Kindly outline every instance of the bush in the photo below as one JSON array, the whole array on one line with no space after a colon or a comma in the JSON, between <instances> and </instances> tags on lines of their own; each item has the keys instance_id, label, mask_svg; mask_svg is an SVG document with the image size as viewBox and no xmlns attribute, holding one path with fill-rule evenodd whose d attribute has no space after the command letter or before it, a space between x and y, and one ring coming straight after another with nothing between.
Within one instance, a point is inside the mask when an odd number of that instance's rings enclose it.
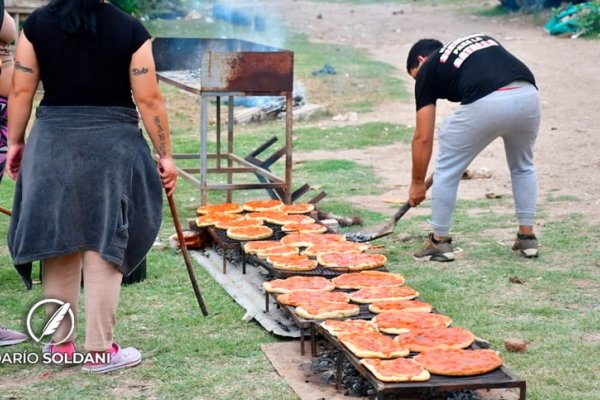
<instances>
[{"instance_id":1,"label":"bush","mask_svg":"<svg viewBox=\"0 0 600 400\"><path fill-rule=\"evenodd\" d=\"M139 15L137 16L152 14L158 12L175 12L181 8L182 4L182 0L172 0L168 1L160 0L110 0L111 3L123 11L129 14Z\"/></svg>"},{"instance_id":2,"label":"bush","mask_svg":"<svg viewBox=\"0 0 600 400\"><path fill-rule=\"evenodd\" d=\"M590 8L585 8L579 13L578 17L578 21L582 32L584 36L600 35L600 1L595 1L588 3Z\"/></svg>"}]
</instances>

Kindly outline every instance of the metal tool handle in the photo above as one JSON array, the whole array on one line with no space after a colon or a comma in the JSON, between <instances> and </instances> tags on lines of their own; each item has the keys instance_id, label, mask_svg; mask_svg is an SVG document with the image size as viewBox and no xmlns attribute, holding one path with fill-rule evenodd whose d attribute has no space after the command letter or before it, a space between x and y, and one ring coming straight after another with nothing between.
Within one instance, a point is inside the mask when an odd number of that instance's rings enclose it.
<instances>
[{"instance_id":1,"label":"metal tool handle","mask_svg":"<svg viewBox=\"0 0 600 400\"><path fill-rule=\"evenodd\" d=\"M167 189L166 191L171 213L177 234L177 235L188 273L198 304L204 316L209 314L201 294L193 268L193 267L184 237L182 228L181 227L178 216L173 197L169 195Z\"/></svg>"},{"instance_id":2,"label":"metal tool handle","mask_svg":"<svg viewBox=\"0 0 600 400\"><path fill-rule=\"evenodd\" d=\"M406 202L402 204L400 208L396 212L393 217L395 222L398 222L402 217L411 207L410 203L407 200ZM433 182L433 173L426 178L425 183L426 187L426 191L432 186Z\"/></svg>"}]
</instances>

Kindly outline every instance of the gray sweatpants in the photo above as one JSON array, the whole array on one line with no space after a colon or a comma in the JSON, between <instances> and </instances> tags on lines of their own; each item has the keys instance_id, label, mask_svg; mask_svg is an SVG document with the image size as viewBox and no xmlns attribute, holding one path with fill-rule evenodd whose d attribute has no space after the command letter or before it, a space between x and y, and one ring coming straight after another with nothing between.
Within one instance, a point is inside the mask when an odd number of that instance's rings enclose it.
<instances>
[{"instance_id":1,"label":"gray sweatpants","mask_svg":"<svg viewBox=\"0 0 600 400\"><path fill-rule=\"evenodd\" d=\"M436 235L441 236L449 236L459 182L465 170L476 156L496 138L502 137L507 161L511 174L512 189L515 201L516 216L520 225L533 225L536 213L537 179L534 163L533 150L540 123L540 104L537 90L532 84L519 81L510 84L470 104L460 106L455 113L448 117L439 133L439 150L436 162L432 196L432 215L431 224Z\"/></svg>"}]
</instances>

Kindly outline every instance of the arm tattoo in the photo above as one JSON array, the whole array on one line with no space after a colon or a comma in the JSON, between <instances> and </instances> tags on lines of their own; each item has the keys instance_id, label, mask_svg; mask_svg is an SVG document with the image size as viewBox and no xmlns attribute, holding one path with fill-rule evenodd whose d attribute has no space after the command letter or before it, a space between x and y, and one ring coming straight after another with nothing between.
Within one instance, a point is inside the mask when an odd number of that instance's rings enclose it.
<instances>
[{"instance_id":1,"label":"arm tattoo","mask_svg":"<svg viewBox=\"0 0 600 400\"><path fill-rule=\"evenodd\" d=\"M24 66L19 62L21 61L16 61L15 65L15 69L27 73L34 73L34 70L25 66Z\"/></svg>"},{"instance_id":2,"label":"arm tattoo","mask_svg":"<svg viewBox=\"0 0 600 400\"><path fill-rule=\"evenodd\" d=\"M140 68L133 68L133 70L132 71L134 76L138 76L143 75L149 72L148 68L144 67Z\"/></svg>"},{"instance_id":3,"label":"arm tattoo","mask_svg":"<svg viewBox=\"0 0 600 400\"><path fill-rule=\"evenodd\" d=\"M158 150L160 156L165 156L166 154L166 138L164 130L161 124L160 118L159 116L155 116L154 118L154 122L157 129L159 142L159 146Z\"/></svg>"}]
</instances>

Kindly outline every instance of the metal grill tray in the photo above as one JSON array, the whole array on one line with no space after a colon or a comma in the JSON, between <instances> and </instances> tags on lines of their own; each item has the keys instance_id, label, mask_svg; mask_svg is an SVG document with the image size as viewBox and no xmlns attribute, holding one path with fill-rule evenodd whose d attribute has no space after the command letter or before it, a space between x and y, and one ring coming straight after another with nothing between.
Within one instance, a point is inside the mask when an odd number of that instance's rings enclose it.
<instances>
[{"instance_id":1,"label":"metal grill tray","mask_svg":"<svg viewBox=\"0 0 600 400\"><path fill-rule=\"evenodd\" d=\"M372 384L376 391L376 399L383 399L387 397L400 398L412 397L416 395L426 395L430 396L442 393L470 389L519 388L519 400L526 400L526 382L518 378L504 366L485 374L473 376L459 377L444 376L432 374L430 380L422 382L405 382L393 383L380 381L365 367L360 362L360 358L357 357L336 338L318 324L313 324L311 328L323 336L338 352L336 380L339 386L344 358L348 360L364 378ZM477 345L472 345L470 349L478 349ZM415 355L411 353L410 357Z\"/></svg>"},{"instance_id":2,"label":"metal grill tray","mask_svg":"<svg viewBox=\"0 0 600 400\"><path fill-rule=\"evenodd\" d=\"M347 269L331 269L318 265L314 270L304 271L280 270L276 268L268 262L259 258L254 255L246 254L245 256L246 260L256 266L260 266L264 268L268 271L269 275L277 279L287 278L293 276L319 276L327 278L333 278L346 273L357 272L361 272ZM377 271L387 272L386 267L381 267L370 270Z\"/></svg>"}]
</instances>

